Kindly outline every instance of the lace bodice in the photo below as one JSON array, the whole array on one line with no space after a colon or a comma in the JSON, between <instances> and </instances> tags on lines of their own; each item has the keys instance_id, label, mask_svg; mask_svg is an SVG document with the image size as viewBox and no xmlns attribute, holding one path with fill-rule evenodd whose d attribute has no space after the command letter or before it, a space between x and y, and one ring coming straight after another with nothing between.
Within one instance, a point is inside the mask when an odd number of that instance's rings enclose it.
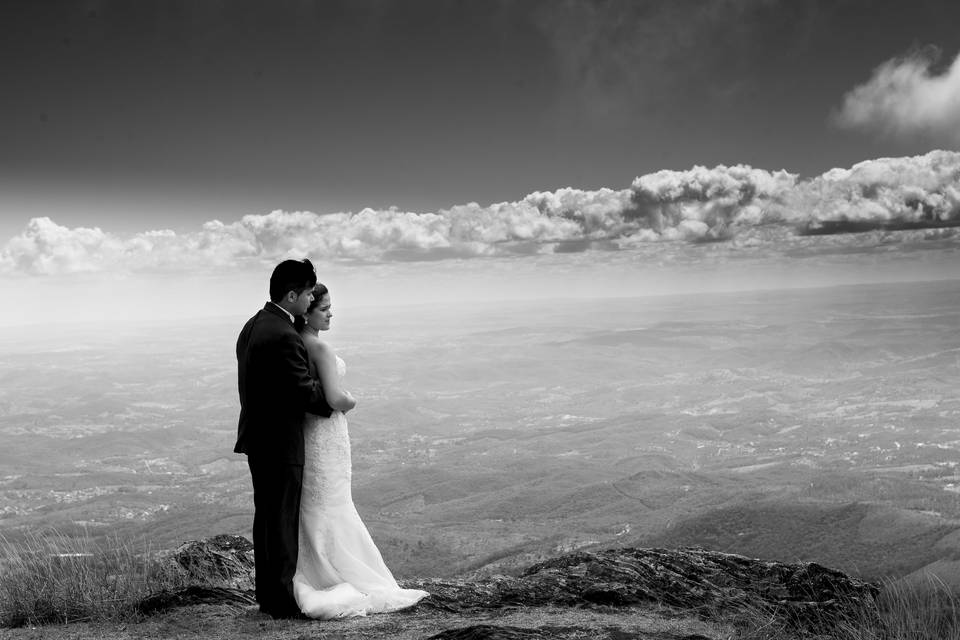
<instances>
[{"instance_id":1,"label":"lace bodice","mask_svg":"<svg viewBox=\"0 0 960 640\"><path fill-rule=\"evenodd\" d=\"M305 473L302 489L303 498L313 508L322 510L352 501L351 488L352 464L350 444L346 416L341 411L334 411L329 418L308 414L304 424L305 468L310 468L310 473ZM346 368L344 360L337 355L336 360L338 374L342 378L345 374Z\"/></svg>"}]
</instances>

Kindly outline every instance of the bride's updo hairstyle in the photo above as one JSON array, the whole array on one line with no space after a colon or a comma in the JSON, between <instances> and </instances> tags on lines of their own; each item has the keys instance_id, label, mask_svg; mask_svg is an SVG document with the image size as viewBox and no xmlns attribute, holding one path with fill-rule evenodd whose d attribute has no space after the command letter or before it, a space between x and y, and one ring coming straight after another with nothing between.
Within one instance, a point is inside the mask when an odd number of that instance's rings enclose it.
<instances>
[{"instance_id":1,"label":"bride's updo hairstyle","mask_svg":"<svg viewBox=\"0 0 960 640\"><path fill-rule=\"evenodd\" d=\"M295 326L298 331L302 330L306 324L305 316L309 314L319 306L322 297L329 293L328 288L323 283L316 283L313 288L312 292L314 297L307 309L306 313L302 316L295 318Z\"/></svg>"},{"instance_id":2,"label":"bride's updo hairstyle","mask_svg":"<svg viewBox=\"0 0 960 640\"><path fill-rule=\"evenodd\" d=\"M313 300L307 308L306 314L310 313L318 307L323 296L328 294L329 292L328 288L323 284L318 282L313 288Z\"/></svg>"}]
</instances>

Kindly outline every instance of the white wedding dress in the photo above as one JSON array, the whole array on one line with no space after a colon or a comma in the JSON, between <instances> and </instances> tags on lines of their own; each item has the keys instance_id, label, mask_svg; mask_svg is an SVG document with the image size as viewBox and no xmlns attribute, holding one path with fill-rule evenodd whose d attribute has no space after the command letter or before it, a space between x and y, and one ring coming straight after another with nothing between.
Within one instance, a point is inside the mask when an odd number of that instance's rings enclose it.
<instances>
[{"instance_id":1,"label":"white wedding dress","mask_svg":"<svg viewBox=\"0 0 960 640\"><path fill-rule=\"evenodd\" d=\"M304 427L305 455L299 529L299 552L294 584L294 595L302 612L311 618L326 619L366 615L370 613L393 611L411 606L430 594L421 590L400 588L370 536L353 503L351 488L352 462L346 416L335 410L329 418L308 414ZM338 373L342 377L346 371L343 360L337 356Z\"/></svg>"}]
</instances>

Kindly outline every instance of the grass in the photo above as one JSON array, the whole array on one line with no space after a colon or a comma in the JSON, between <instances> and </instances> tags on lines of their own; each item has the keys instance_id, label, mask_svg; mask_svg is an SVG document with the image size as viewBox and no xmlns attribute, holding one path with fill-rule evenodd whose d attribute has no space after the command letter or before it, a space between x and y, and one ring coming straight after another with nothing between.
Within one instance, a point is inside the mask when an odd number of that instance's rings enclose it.
<instances>
[{"instance_id":1,"label":"grass","mask_svg":"<svg viewBox=\"0 0 960 640\"><path fill-rule=\"evenodd\" d=\"M715 618L735 630L725 637L726 640L778 640L815 638L821 640L960 640L960 595L934 576L919 581L889 580L882 583L880 592L872 603L864 604L852 603L839 607L840 615L831 619L807 620L805 625L792 624L772 607L750 607L732 612L715 612Z\"/></svg>"},{"instance_id":2,"label":"grass","mask_svg":"<svg viewBox=\"0 0 960 640\"><path fill-rule=\"evenodd\" d=\"M887 581L883 585L875 607L860 610L857 616L842 622L841 631L845 631L851 640L960 640L960 596L940 580L931 575L924 579L915 581Z\"/></svg>"},{"instance_id":3,"label":"grass","mask_svg":"<svg viewBox=\"0 0 960 640\"><path fill-rule=\"evenodd\" d=\"M99 622L136 619L138 603L145 597L160 590L176 588L183 583L184 576L158 561L146 544L113 539L98 544L88 537L70 538L55 531L33 534L22 541L11 543L0 536L0 626L9 627L82 621Z\"/></svg>"}]
</instances>

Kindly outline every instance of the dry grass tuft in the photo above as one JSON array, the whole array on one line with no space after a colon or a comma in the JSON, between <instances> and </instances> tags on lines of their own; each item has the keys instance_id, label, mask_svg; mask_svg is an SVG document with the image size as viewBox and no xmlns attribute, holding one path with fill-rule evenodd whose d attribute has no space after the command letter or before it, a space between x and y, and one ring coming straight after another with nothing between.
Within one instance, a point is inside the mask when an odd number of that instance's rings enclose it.
<instances>
[{"instance_id":1,"label":"dry grass tuft","mask_svg":"<svg viewBox=\"0 0 960 640\"><path fill-rule=\"evenodd\" d=\"M90 537L70 538L55 531L32 535L15 545L0 536L0 626L7 627L66 622L132 620L138 616L138 603L147 596L160 590L175 588L182 584L183 576L159 562L146 544L112 539L102 544L94 543Z\"/></svg>"},{"instance_id":2,"label":"dry grass tuft","mask_svg":"<svg viewBox=\"0 0 960 640\"><path fill-rule=\"evenodd\" d=\"M857 615L842 622L840 637L848 637L852 640L960 640L960 596L936 577L930 576L922 581L889 580L885 582L874 607L857 611Z\"/></svg>"},{"instance_id":3,"label":"dry grass tuft","mask_svg":"<svg viewBox=\"0 0 960 640\"><path fill-rule=\"evenodd\" d=\"M792 624L775 610L767 607L742 608L734 612L714 612L713 618L724 623L734 631L727 636L732 640L778 640L815 638L821 640L960 640L960 596L941 581L931 577L923 581L888 580L884 582L875 601L868 604L850 603L840 606L836 617L820 620L806 620L804 624Z\"/></svg>"}]
</instances>

